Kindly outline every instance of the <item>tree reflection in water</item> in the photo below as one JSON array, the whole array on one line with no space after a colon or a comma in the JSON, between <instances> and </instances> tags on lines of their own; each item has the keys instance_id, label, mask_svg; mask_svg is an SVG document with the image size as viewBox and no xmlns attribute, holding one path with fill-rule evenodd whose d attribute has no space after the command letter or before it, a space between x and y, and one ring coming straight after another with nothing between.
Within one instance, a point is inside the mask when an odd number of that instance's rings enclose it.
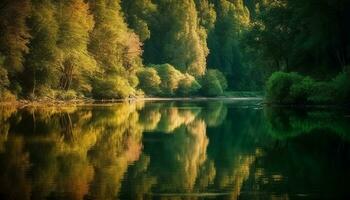
<instances>
[{"instance_id":1,"label":"tree reflection in water","mask_svg":"<svg viewBox=\"0 0 350 200\"><path fill-rule=\"evenodd\" d=\"M269 198L277 194L281 197L287 197L302 190L297 186L300 179L296 176L293 180L296 185L290 185L286 178L298 170L303 172L304 176L318 164L320 170L314 170L311 178L307 179L312 186L323 180L314 178L326 171L340 169L327 167L327 161L336 153L330 149L341 144L343 156L348 156L344 151L349 149L349 119L341 115L323 111L306 111L300 112L282 109L256 109L256 102L250 102L243 105L236 103L227 103L219 101L191 103L177 102L168 103L156 102L145 103L141 102L93 106L45 107L31 107L20 109L13 107L0 107L0 199L45 199L49 198L62 199L150 199L154 196L164 199L197 199L222 196L228 199L249 198L258 198L257 194L268 191L265 195ZM312 138L317 136L317 132L333 135L332 146L326 140L330 138L326 135L323 142L313 143ZM310 146L329 156L317 157L304 146ZM344 177L350 174L342 167ZM286 158L290 158L288 167L284 163ZM338 165L348 166L346 161ZM300 167L295 163L305 163Z\"/></svg>"}]
</instances>

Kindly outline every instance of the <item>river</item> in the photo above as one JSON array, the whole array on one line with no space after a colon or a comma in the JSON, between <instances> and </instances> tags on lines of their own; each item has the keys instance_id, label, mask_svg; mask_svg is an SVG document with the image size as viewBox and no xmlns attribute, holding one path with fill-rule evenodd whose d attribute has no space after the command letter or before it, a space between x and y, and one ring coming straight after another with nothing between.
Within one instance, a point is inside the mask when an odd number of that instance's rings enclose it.
<instances>
[{"instance_id":1,"label":"river","mask_svg":"<svg viewBox=\"0 0 350 200\"><path fill-rule=\"evenodd\" d=\"M45 106L18 108L10 106L0 106L0 199L130 199L346 199L350 197L348 182L350 175L350 111L338 108L302 108L270 107L262 105L259 99L228 100L179 101L148 101L122 102L110 104L81 106Z\"/></svg>"}]
</instances>

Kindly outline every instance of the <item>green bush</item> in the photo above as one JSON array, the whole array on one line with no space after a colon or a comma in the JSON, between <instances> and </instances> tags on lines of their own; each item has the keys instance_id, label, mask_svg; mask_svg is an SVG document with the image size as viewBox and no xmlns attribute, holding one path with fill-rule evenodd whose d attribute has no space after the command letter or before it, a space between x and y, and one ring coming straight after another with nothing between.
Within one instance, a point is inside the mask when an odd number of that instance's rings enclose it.
<instances>
[{"instance_id":1,"label":"green bush","mask_svg":"<svg viewBox=\"0 0 350 200\"><path fill-rule=\"evenodd\" d=\"M208 70L204 76L200 78L200 82L193 76L187 73L182 73L173 66L169 64L163 64L161 65L156 65L146 68L140 69L137 73L140 82L139 87L141 89L148 95L157 96L172 97L176 95L179 96L190 96L197 95L201 92L207 96L216 96L223 95L224 90L228 87L226 78L220 71L216 70Z\"/></svg>"},{"instance_id":2,"label":"green bush","mask_svg":"<svg viewBox=\"0 0 350 200\"><path fill-rule=\"evenodd\" d=\"M221 71L214 69L216 70L211 69L210 71L209 69L207 73L213 73L216 77L220 83L221 86L224 92L228 87L228 84L225 76Z\"/></svg>"},{"instance_id":3,"label":"green bush","mask_svg":"<svg viewBox=\"0 0 350 200\"><path fill-rule=\"evenodd\" d=\"M218 96L223 95L225 90L227 87L227 82L225 77L220 71L216 70L208 70L201 80L202 88L202 93L207 96Z\"/></svg>"},{"instance_id":4,"label":"green bush","mask_svg":"<svg viewBox=\"0 0 350 200\"><path fill-rule=\"evenodd\" d=\"M94 79L93 82L93 86L92 93L94 98L99 99L112 99L127 98L135 95L135 91L133 87L131 86L130 85L128 80L122 77L118 76L111 76L109 77L105 77L101 79Z\"/></svg>"},{"instance_id":5,"label":"green bush","mask_svg":"<svg viewBox=\"0 0 350 200\"><path fill-rule=\"evenodd\" d=\"M205 88L203 92L205 95L210 97L223 95L223 91L224 92L221 86L219 81L217 79L213 79L209 77L210 78L205 79L205 83L203 84L203 88Z\"/></svg>"},{"instance_id":6,"label":"green bush","mask_svg":"<svg viewBox=\"0 0 350 200\"><path fill-rule=\"evenodd\" d=\"M348 103L350 100L350 73L344 73L346 72L338 74L331 82L331 87L335 88L335 97L339 103Z\"/></svg>"},{"instance_id":7,"label":"green bush","mask_svg":"<svg viewBox=\"0 0 350 200\"><path fill-rule=\"evenodd\" d=\"M274 102L283 103L290 104L288 103L293 103L293 99L292 99L290 94L292 86L297 83L301 82L304 78L302 76L296 73L274 72L270 77L267 82L266 87L266 96L269 101ZM297 92L298 88L294 88L296 94ZM294 95L297 96L297 94Z\"/></svg>"},{"instance_id":8,"label":"green bush","mask_svg":"<svg viewBox=\"0 0 350 200\"><path fill-rule=\"evenodd\" d=\"M290 96L288 99L289 102L296 104L304 103L309 101L309 97L311 94L315 86L315 81L309 77L303 77L301 81L299 82L294 82L290 89Z\"/></svg>"},{"instance_id":9,"label":"green bush","mask_svg":"<svg viewBox=\"0 0 350 200\"><path fill-rule=\"evenodd\" d=\"M185 73L185 74L182 73L173 66L169 64L164 64L162 65L155 65L151 67L144 68L138 71L137 74L140 82L139 86L147 95L158 96L162 96L169 97L177 95L182 96L189 96L197 94L201 87L201 86L195 78L189 74Z\"/></svg>"},{"instance_id":10,"label":"green bush","mask_svg":"<svg viewBox=\"0 0 350 200\"><path fill-rule=\"evenodd\" d=\"M350 98L350 78L349 74L345 73L341 73L331 81L316 81L308 77L303 76L296 73L275 72L271 76L267 82L266 87L267 100L272 103L287 104L345 104L349 102Z\"/></svg>"},{"instance_id":11,"label":"green bush","mask_svg":"<svg viewBox=\"0 0 350 200\"><path fill-rule=\"evenodd\" d=\"M151 95L157 95L160 93L160 89L161 79L155 69L150 67L146 67L148 68L144 68L137 72L137 74L139 81L139 88L141 88L146 94Z\"/></svg>"},{"instance_id":12,"label":"green bush","mask_svg":"<svg viewBox=\"0 0 350 200\"><path fill-rule=\"evenodd\" d=\"M175 67L169 64L164 64L162 65L158 65L154 66L154 67L158 73L159 76L161 80L160 91L161 89L160 94L162 96L173 96L175 95L178 88L179 88L179 84L180 82L183 78L183 74L179 71L175 69Z\"/></svg>"},{"instance_id":13,"label":"green bush","mask_svg":"<svg viewBox=\"0 0 350 200\"><path fill-rule=\"evenodd\" d=\"M184 74L182 79L180 81L178 91L178 95L183 96L188 96L197 94L201 88L201 86L194 77L186 73L187 74Z\"/></svg>"}]
</instances>

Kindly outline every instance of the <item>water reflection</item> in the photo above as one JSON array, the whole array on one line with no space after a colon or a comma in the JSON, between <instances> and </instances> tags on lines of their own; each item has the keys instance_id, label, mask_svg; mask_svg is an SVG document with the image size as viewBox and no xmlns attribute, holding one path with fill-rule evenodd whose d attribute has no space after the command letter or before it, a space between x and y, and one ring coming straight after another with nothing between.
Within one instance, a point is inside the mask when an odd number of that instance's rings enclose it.
<instances>
[{"instance_id":1,"label":"water reflection","mask_svg":"<svg viewBox=\"0 0 350 200\"><path fill-rule=\"evenodd\" d=\"M277 108L265 108L265 114L268 121L269 128L269 132L274 138L281 139L286 139L295 137L299 135L322 131L338 135L342 137L349 139L350 123L349 125L350 118L348 110L337 110L333 111L318 109L299 109Z\"/></svg>"},{"instance_id":2,"label":"water reflection","mask_svg":"<svg viewBox=\"0 0 350 200\"><path fill-rule=\"evenodd\" d=\"M350 156L350 119L345 111L307 110L298 110L275 108L259 108L257 101L239 102L212 101L192 103L181 102L121 103L101 106L43 107L17 109L13 107L0 107L0 199L7 199L179 199L201 199L205 198L238 199L290 198L304 196L318 198L323 196L332 197L347 197L346 181L350 176L349 170Z\"/></svg>"}]
</instances>

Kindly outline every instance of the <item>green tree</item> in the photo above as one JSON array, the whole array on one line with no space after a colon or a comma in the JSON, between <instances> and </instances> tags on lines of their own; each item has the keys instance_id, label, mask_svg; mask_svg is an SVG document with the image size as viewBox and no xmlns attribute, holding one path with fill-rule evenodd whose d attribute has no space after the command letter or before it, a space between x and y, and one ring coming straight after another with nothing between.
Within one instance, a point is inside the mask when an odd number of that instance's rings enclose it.
<instances>
[{"instance_id":1,"label":"green tree","mask_svg":"<svg viewBox=\"0 0 350 200\"><path fill-rule=\"evenodd\" d=\"M151 36L151 31L149 25L154 19L156 11L157 11L157 5L155 4L150 0L129 0L127 1L121 1L122 5L125 16L129 26L137 33L140 38L141 42L142 41L148 40Z\"/></svg>"},{"instance_id":2,"label":"green tree","mask_svg":"<svg viewBox=\"0 0 350 200\"><path fill-rule=\"evenodd\" d=\"M3 0L0 4L0 14L1 12L0 21L0 52L5 58L3 65L7 72L12 85L16 92L20 92L20 90L16 85L19 81L16 77L18 72L23 71L23 65L24 55L28 53L29 49L27 45L29 41L30 37L29 30L26 24L26 20L27 20L31 13L31 4L30 0L20 0L16 1L8 0Z\"/></svg>"},{"instance_id":3,"label":"green tree","mask_svg":"<svg viewBox=\"0 0 350 200\"><path fill-rule=\"evenodd\" d=\"M214 28L216 20L217 20L217 14L215 10L214 4L212 3L208 0L195 0L196 6L197 11L200 24L202 26L206 29L206 32L209 32Z\"/></svg>"},{"instance_id":4,"label":"green tree","mask_svg":"<svg viewBox=\"0 0 350 200\"><path fill-rule=\"evenodd\" d=\"M166 41L164 41L164 52L168 62L177 67L180 71L189 73L196 76L204 75L206 67L206 58L209 52L206 42L207 35L203 27L198 24L198 16L194 2L193 0L169 1L164 0L160 2L167 4L165 10L169 15L169 21L172 25L169 31L167 31Z\"/></svg>"},{"instance_id":5,"label":"green tree","mask_svg":"<svg viewBox=\"0 0 350 200\"><path fill-rule=\"evenodd\" d=\"M139 81L139 86L146 94L151 95L159 95L160 91L161 78L159 76L155 68L147 67L142 69L137 73L137 74Z\"/></svg>"},{"instance_id":6,"label":"green tree","mask_svg":"<svg viewBox=\"0 0 350 200\"><path fill-rule=\"evenodd\" d=\"M70 1L58 2L56 3L58 8L57 17L59 29L57 45L59 49L58 61L57 65L59 70L60 80L59 87L64 90L68 90L73 88L80 92L88 93L92 87L88 84L87 79L92 73L95 67L95 63L87 48L89 41L89 35L94 26L93 16L89 12L89 5L82 0L68 0Z\"/></svg>"},{"instance_id":7,"label":"green tree","mask_svg":"<svg viewBox=\"0 0 350 200\"><path fill-rule=\"evenodd\" d=\"M252 26L250 32L247 33L244 40L248 45L253 44L252 46L257 55L261 56L260 60L261 59L265 59L265 65L270 68L274 70L286 70L289 68L290 62L289 60L290 48L293 41L293 34L292 30L289 25L290 24L291 14L290 8L287 6L286 2L281 0L282 1L265 1L260 4L256 21L252 22Z\"/></svg>"},{"instance_id":8,"label":"green tree","mask_svg":"<svg viewBox=\"0 0 350 200\"><path fill-rule=\"evenodd\" d=\"M153 20L149 20L148 24L151 32L151 36L149 40L145 41L145 51L144 58L146 63L160 64L164 63L168 63L174 66L183 73L186 72L195 76L200 76L205 73L206 65L206 58L209 52L206 44L207 34L205 29L200 23L194 0L182 0L178 1L164 0L158 0L153 2L155 2L157 6L157 12Z\"/></svg>"},{"instance_id":9,"label":"green tree","mask_svg":"<svg viewBox=\"0 0 350 200\"><path fill-rule=\"evenodd\" d=\"M296 0L258 0L256 4L255 16L245 42L255 54L262 65L267 68L274 70L297 71L306 74L323 78L328 78L345 69L349 64L349 41L346 39L350 32L345 19L349 16L350 2L343 0L336 1L320 0L312 0L308 1Z\"/></svg>"},{"instance_id":10,"label":"green tree","mask_svg":"<svg viewBox=\"0 0 350 200\"><path fill-rule=\"evenodd\" d=\"M208 66L215 67L224 72L228 76L230 81L229 84L232 89L240 89L246 87L248 80L253 81L249 78L248 67L244 62L244 53L240 47L240 42L242 35L249 25L250 19L249 11L245 6L242 0L235 1L219 0L214 1L217 14L217 19L214 30L210 32L208 41L210 52L208 59Z\"/></svg>"},{"instance_id":11,"label":"green tree","mask_svg":"<svg viewBox=\"0 0 350 200\"><path fill-rule=\"evenodd\" d=\"M90 0L90 4L94 18L96 23L91 35L91 42L89 46L89 52L91 52L96 60L99 71L95 76L96 82L102 82L104 79L109 80L118 77L118 79L125 79L122 81L111 81L115 83L121 83L128 88L133 88L137 86L136 75L136 69L142 65L140 56L142 52L140 39L136 34L129 30L125 22L122 11L121 12L120 0L113 1L103 0L98 0L94 1ZM134 95L135 91L133 90L128 90L129 94L127 95ZM126 94L116 94L112 96L123 96ZM123 86L114 85L116 87L122 87ZM94 94L95 98L98 94Z\"/></svg>"},{"instance_id":12,"label":"green tree","mask_svg":"<svg viewBox=\"0 0 350 200\"><path fill-rule=\"evenodd\" d=\"M57 9L51 0L39 0L32 2L32 8L33 12L29 20L29 26L31 30L32 38L29 45L30 51L26 57L24 74L22 75L28 94L29 92L33 96L39 95L40 96L45 94L47 88L57 88L59 78L57 75L58 71L56 65L58 50L56 43L57 43L59 26L56 19Z\"/></svg>"}]
</instances>

